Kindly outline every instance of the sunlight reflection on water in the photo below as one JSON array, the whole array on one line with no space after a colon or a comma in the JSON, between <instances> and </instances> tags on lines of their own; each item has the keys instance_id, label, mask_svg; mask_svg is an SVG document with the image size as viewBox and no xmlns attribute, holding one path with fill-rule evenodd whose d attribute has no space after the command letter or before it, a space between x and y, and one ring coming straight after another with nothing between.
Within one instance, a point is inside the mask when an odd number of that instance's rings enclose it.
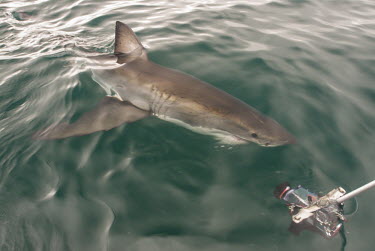
<instances>
[{"instance_id":1,"label":"sunlight reflection on water","mask_svg":"<svg viewBox=\"0 0 375 251\"><path fill-rule=\"evenodd\" d=\"M229 250L301 250L337 250L341 244L340 238L327 242L319 237L308 233L296 238L286 231L289 219L282 207L271 196L273 186L286 180L326 191L336 186L357 187L375 174L372 168L375 118L374 59L374 1L289 1L285 0L179 1L42 1L1 1L0 6L0 110L0 212L0 250L124 250ZM224 90L278 120L298 137L298 144L290 147L267 149L253 145L237 146L223 146L210 137L198 134L160 120L150 118L106 132L65 140L45 142L34 141L29 138L34 132L51 124L74 119L94 106L107 92L93 80L92 68L113 67L112 62L105 66L87 56L113 53L114 23L118 20L128 23L135 31L155 62L190 73ZM372 250L373 193L359 198L361 207L347 224L348 238L347 250Z\"/></svg>"}]
</instances>

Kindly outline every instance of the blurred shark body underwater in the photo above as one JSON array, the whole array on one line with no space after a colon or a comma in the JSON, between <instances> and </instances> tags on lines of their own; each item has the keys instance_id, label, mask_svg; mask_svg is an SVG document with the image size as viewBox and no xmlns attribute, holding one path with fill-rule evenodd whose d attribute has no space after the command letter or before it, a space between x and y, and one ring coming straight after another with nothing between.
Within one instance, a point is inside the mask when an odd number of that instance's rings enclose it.
<instances>
[{"instance_id":1,"label":"blurred shark body underwater","mask_svg":"<svg viewBox=\"0 0 375 251\"><path fill-rule=\"evenodd\" d=\"M295 138L274 120L262 114L245 103L223 91L190 75L161 66L148 60L147 54L145 49L130 27L121 22L117 21L115 31L115 44L114 55L108 58L116 63L115 67L93 70L94 80L107 87L117 94L114 96L106 96L95 108L85 113L73 123L62 123L49 127L34 134L33 138L43 140L60 139L75 136L84 135L117 127L125 123L129 123L152 116L181 125L194 131L215 136L222 142L230 144L239 144L254 142L262 146L277 146L295 143Z\"/></svg>"}]
</instances>

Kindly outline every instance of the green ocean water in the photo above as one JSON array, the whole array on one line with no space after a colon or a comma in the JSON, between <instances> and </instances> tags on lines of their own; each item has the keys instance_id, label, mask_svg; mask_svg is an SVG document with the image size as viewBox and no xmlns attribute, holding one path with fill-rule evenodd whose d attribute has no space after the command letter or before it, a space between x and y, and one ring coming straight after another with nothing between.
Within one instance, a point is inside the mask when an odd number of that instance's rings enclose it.
<instances>
[{"instance_id":1,"label":"green ocean water","mask_svg":"<svg viewBox=\"0 0 375 251\"><path fill-rule=\"evenodd\" d=\"M374 250L375 192L370 191L347 203L346 212L355 214L348 217L343 234L329 240L308 231L296 237L287 231L290 221L287 208L271 194L275 186L285 181L324 193L340 185L349 191L374 179L375 113L375 2L370 0L317 0L195 1L191 0L171 1L84 1L60 1L44 0L14 1L2 0L0 7L0 250L91 250L125 251L246 250ZM180 70L206 81L240 99L276 120L297 138L298 144L273 148L267 148L252 144L230 146L222 144L210 136L198 134L182 127L156 118L148 118L104 132L69 139L49 141L35 141L30 138L34 132L54 123L73 120L96 105L106 93L93 79L90 66L83 54L113 53L114 25L118 19L133 28L148 51L149 58L158 64Z\"/></svg>"}]
</instances>

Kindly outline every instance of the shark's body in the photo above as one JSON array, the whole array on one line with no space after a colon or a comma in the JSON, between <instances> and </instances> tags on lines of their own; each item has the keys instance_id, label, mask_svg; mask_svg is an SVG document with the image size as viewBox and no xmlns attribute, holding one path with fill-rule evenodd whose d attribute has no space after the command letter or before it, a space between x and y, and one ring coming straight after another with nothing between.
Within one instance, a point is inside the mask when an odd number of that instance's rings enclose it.
<instances>
[{"instance_id":1,"label":"shark's body","mask_svg":"<svg viewBox=\"0 0 375 251\"><path fill-rule=\"evenodd\" d=\"M185 126L197 131L223 136L233 142L240 143L252 141L265 146L273 146L282 145L294 142L294 138L275 121L263 115L243 102L209 84L181 72L163 67L148 60L146 52L137 38L130 28L121 22L116 22L115 53L118 67L111 69L94 70L94 77L96 81L117 93L121 100L111 97L107 97L93 110L83 115L79 120L72 124L62 124L48 129L38 134L38 138L45 139L54 139L86 134L102 130L108 130L127 122L131 122L152 115Z\"/></svg>"}]
</instances>

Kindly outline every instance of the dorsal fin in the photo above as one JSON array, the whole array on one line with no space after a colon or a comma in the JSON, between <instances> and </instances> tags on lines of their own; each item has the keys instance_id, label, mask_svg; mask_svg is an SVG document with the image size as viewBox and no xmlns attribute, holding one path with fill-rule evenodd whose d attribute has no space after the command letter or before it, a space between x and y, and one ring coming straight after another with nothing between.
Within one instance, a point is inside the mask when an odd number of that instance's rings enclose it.
<instances>
[{"instance_id":1,"label":"dorsal fin","mask_svg":"<svg viewBox=\"0 0 375 251\"><path fill-rule=\"evenodd\" d=\"M139 57L147 60L147 54L143 46L138 39L130 27L123 23L119 21L116 22L115 39L115 47L114 52L118 57L117 63L126 63L134 60Z\"/></svg>"}]
</instances>

